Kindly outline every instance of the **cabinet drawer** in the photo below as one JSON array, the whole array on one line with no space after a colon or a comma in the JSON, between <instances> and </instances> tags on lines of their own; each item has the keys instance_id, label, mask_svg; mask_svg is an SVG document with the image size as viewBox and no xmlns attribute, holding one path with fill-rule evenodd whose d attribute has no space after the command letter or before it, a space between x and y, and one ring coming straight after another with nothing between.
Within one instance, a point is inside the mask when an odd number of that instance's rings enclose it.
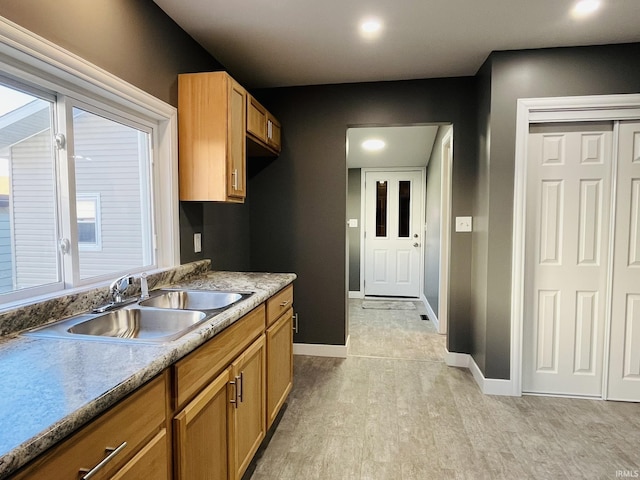
<instances>
[{"instance_id":1,"label":"cabinet drawer","mask_svg":"<svg viewBox=\"0 0 640 480\"><path fill-rule=\"evenodd\" d=\"M107 457L106 448L113 449L127 443L93 478L98 479L109 478L138 452L145 443L165 425L167 385L166 372L141 388L90 423L68 439L46 452L15 477L19 479L37 479L48 480L53 478L65 480L76 480L80 478L79 471L92 469Z\"/></svg>"},{"instance_id":2,"label":"cabinet drawer","mask_svg":"<svg viewBox=\"0 0 640 480\"><path fill-rule=\"evenodd\" d=\"M168 480L169 474L167 433L167 429L163 429L146 445L119 471L110 480Z\"/></svg>"},{"instance_id":3,"label":"cabinet drawer","mask_svg":"<svg viewBox=\"0 0 640 480\"><path fill-rule=\"evenodd\" d=\"M265 307L264 303L230 326L193 352L175 364L174 369L175 385L174 383L175 409L179 409L206 385L220 372L264 331L265 325Z\"/></svg>"},{"instance_id":4,"label":"cabinet drawer","mask_svg":"<svg viewBox=\"0 0 640 480\"><path fill-rule=\"evenodd\" d=\"M293 285L289 285L273 296L267 301L267 327L271 326L278 318L292 306L293 302Z\"/></svg>"}]
</instances>

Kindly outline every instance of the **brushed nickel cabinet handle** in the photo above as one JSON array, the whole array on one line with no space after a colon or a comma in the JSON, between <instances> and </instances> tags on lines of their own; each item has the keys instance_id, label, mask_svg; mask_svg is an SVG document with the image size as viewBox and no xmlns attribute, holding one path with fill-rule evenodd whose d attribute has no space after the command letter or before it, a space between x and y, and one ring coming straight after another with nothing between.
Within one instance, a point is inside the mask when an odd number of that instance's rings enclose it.
<instances>
[{"instance_id":1,"label":"brushed nickel cabinet handle","mask_svg":"<svg viewBox=\"0 0 640 480\"><path fill-rule=\"evenodd\" d=\"M109 453L105 458L91 469L80 469L79 472L84 474L81 478L81 480L89 480L95 475L103 468L116 456L127 446L127 442L125 440L121 445L116 448L108 447L104 450Z\"/></svg>"},{"instance_id":2,"label":"brushed nickel cabinet handle","mask_svg":"<svg viewBox=\"0 0 640 480\"><path fill-rule=\"evenodd\" d=\"M282 307L286 307L290 302L289 300L285 301L284 301L280 303L281 308Z\"/></svg>"},{"instance_id":3,"label":"brushed nickel cabinet handle","mask_svg":"<svg viewBox=\"0 0 640 480\"><path fill-rule=\"evenodd\" d=\"M239 380L239 400L242 404L243 400L243 394L244 388L243 384L244 380L243 375L243 370L238 378Z\"/></svg>"},{"instance_id":4,"label":"brushed nickel cabinet handle","mask_svg":"<svg viewBox=\"0 0 640 480\"><path fill-rule=\"evenodd\" d=\"M293 329L294 333L298 334L298 315L296 312L293 316Z\"/></svg>"},{"instance_id":5,"label":"brushed nickel cabinet handle","mask_svg":"<svg viewBox=\"0 0 640 480\"><path fill-rule=\"evenodd\" d=\"M230 381L229 384L234 386L234 393L233 398L229 400L231 402L230 403L234 404L235 408L238 408L239 399L238 394L239 386L239 382L242 378L239 376L234 376L235 380L234 381Z\"/></svg>"}]
</instances>

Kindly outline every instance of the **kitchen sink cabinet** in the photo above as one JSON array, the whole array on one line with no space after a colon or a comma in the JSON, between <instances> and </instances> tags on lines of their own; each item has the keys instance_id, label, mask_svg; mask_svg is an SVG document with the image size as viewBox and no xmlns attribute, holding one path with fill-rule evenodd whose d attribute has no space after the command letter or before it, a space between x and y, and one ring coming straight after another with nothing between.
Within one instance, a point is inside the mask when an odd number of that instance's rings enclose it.
<instances>
[{"instance_id":1,"label":"kitchen sink cabinet","mask_svg":"<svg viewBox=\"0 0 640 480\"><path fill-rule=\"evenodd\" d=\"M281 126L277 119L251 95L247 93L247 136L249 140L255 142L255 144L248 144L249 155L263 156L276 155L280 153L281 149Z\"/></svg>"},{"instance_id":2,"label":"kitchen sink cabinet","mask_svg":"<svg viewBox=\"0 0 640 480\"><path fill-rule=\"evenodd\" d=\"M175 455L175 480L196 480L200 479L215 480L228 480L228 448L229 402L233 388L229 381L230 375L230 369L226 369L214 380L208 385L180 412L174 417L174 433L176 450Z\"/></svg>"},{"instance_id":3,"label":"kitchen sink cabinet","mask_svg":"<svg viewBox=\"0 0 640 480\"><path fill-rule=\"evenodd\" d=\"M48 480L52 479L75 480L84 478L91 471L95 472L89 477L96 480L110 478L122 480L162 480L170 478L169 449L166 418L168 387L168 372L165 372L120 402L64 441L47 451L18 473L13 479Z\"/></svg>"},{"instance_id":4,"label":"kitchen sink cabinet","mask_svg":"<svg viewBox=\"0 0 640 480\"><path fill-rule=\"evenodd\" d=\"M223 479L233 480L240 479L254 456L266 433L265 408L266 403L265 356L266 342L264 333L266 318L266 309L263 303L174 365L174 394L176 410L180 410L174 417L174 430L175 444L174 459L176 480Z\"/></svg>"},{"instance_id":5,"label":"kitchen sink cabinet","mask_svg":"<svg viewBox=\"0 0 640 480\"><path fill-rule=\"evenodd\" d=\"M208 72L204 73L180 74L178 80L179 168L180 190L180 199L184 201L211 201L243 203L246 195L246 108L247 94L244 88L225 72Z\"/></svg>"}]
</instances>

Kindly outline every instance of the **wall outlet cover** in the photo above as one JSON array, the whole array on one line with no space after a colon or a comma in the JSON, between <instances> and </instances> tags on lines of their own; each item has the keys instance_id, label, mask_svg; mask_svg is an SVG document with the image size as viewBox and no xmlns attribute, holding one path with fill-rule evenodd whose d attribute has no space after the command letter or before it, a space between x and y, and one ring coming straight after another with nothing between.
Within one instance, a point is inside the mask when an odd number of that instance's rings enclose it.
<instances>
[{"instance_id":1,"label":"wall outlet cover","mask_svg":"<svg viewBox=\"0 0 640 480\"><path fill-rule=\"evenodd\" d=\"M348 222L348 227L351 228L357 228L358 226L358 219L349 219Z\"/></svg>"},{"instance_id":2,"label":"wall outlet cover","mask_svg":"<svg viewBox=\"0 0 640 480\"><path fill-rule=\"evenodd\" d=\"M472 230L472 217L470 216L465 216L461 217L456 217L455 230L457 232L471 232Z\"/></svg>"},{"instance_id":3,"label":"wall outlet cover","mask_svg":"<svg viewBox=\"0 0 640 480\"><path fill-rule=\"evenodd\" d=\"M194 233L194 253L198 253L202 251L201 233Z\"/></svg>"}]
</instances>

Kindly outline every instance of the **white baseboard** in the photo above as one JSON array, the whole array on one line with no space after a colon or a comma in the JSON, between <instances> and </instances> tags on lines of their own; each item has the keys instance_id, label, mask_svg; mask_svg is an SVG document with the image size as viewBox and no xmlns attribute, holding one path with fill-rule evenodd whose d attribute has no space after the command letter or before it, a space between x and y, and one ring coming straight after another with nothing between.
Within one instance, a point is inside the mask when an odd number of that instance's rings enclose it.
<instances>
[{"instance_id":1,"label":"white baseboard","mask_svg":"<svg viewBox=\"0 0 640 480\"><path fill-rule=\"evenodd\" d=\"M445 357L445 363L450 366L468 368L483 394L491 395L510 396L520 396L515 393L513 382L509 380L485 378L482 372L471 355L467 354L457 353L446 350Z\"/></svg>"},{"instance_id":2,"label":"white baseboard","mask_svg":"<svg viewBox=\"0 0 640 480\"><path fill-rule=\"evenodd\" d=\"M437 331L439 332L440 328L439 327L439 321L436 314L432 308L424 293L421 294L421 299L427 311L427 314L429 318L435 326Z\"/></svg>"},{"instance_id":3,"label":"white baseboard","mask_svg":"<svg viewBox=\"0 0 640 480\"><path fill-rule=\"evenodd\" d=\"M348 349L350 340L350 336L347 337L346 345L337 345L315 344L294 343L293 348L293 355L300 355L324 357L347 358L348 354Z\"/></svg>"},{"instance_id":4,"label":"white baseboard","mask_svg":"<svg viewBox=\"0 0 640 480\"><path fill-rule=\"evenodd\" d=\"M465 368L469 368L469 363L471 356L468 354L458 353L454 352L450 352L446 349L445 358L445 363L449 366Z\"/></svg>"},{"instance_id":5,"label":"white baseboard","mask_svg":"<svg viewBox=\"0 0 640 480\"><path fill-rule=\"evenodd\" d=\"M364 293L360 291L349 291L348 294L348 298L360 299L364 298Z\"/></svg>"}]
</instances>

